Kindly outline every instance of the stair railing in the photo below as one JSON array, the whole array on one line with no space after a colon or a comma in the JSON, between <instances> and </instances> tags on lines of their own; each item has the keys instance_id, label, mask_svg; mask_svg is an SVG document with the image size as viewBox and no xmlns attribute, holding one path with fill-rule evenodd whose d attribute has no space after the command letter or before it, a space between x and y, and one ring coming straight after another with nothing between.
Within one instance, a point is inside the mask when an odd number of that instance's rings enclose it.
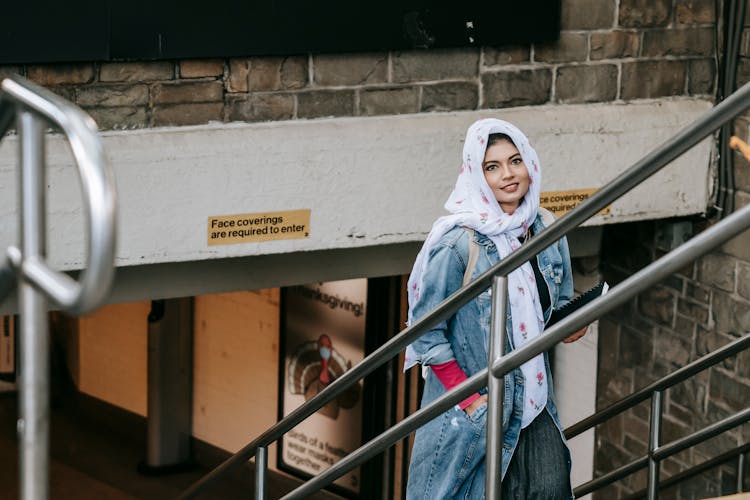
<instances>
[{"instance_id":1,"label":"stair railing","mask_svg":"<svg viewBox=\"0 0 750 500\"><path fill-rule=\"evenodd\" d=\"M659 489L666 489L689 479L720 465L726 464L731 461L736 461L736 468L737 474L735 484L735 493L741 493L745 491L744 476L745 478L746 456L750 450L750 443L745 443L739 446L707 460L671 476L660 482ZM643 489L625 497L623 500L637 500L647 497L647 490Z\"/></svg>"},{"instance_id":2,"label":"stair railing","mask_svg":"<svg viewBox=\"0 0 750 500\"><path fill-rule=\"evenodd\" d=\"M661 484L658 478L659 463L669 457L750 420L750 407L740 411L693 433L666 444L661 444L659 432L662 416L662 396L665 391L704 370L750 347L750 333L745 335L688 364L590 416L564 430L566 438L570 439L651 398L650 432L649 449L647 454L613 470L606 474L576 487L573 492L577 498L607 486L644 468L649 467L649 478L647 492L648 498L655 498ZM742 468L745 464L739 464L737 468Z\"/></svg>"},{"instance_id":3,"label":"stair railing","mask_svg":"<svg viewBox=\"0 0 750 500\"><path fill-rule=\"evenodd\" d=\"M47 90L16 76L9 76L0 81L0 140L15 121L20 153L19 213L20 247L10 246L0 258L0 303L17 285L20 319L19 418L18 422L20 498L43 500L49 497L49 384L48 297L55 307L76 314L91 311L105 299L112 285L114 269L116 197L112 173L106 163L95 122L80 109ZM79 281L49 267L45 260L46 248L46 219L45 130L49 124L62 131L69 145L78 170L83 195L85 220L88 231L87 262Z\"/></svg>"},{"instance_id":4,"label":"stair railing","mask_svg":"<svg viewBox=\"0 0 750 500\"><path fill-rule=\"evenodd\" d=\"M500 447L503 376L533 357L548 350L575 331L584 327L704 254L750 227L750 205L736 212L616 286L607 293L556 324L532 342L506 355L502 355L505 322L503 318L507 295L506 277L510 273L638 185L750 106L750 83L748 83L614 179L573 210L549 226L499 263L447 298L417 322L405 329L348 371L313 398L305 402L183 492L181 499L193 498L208 486L255 455L256 459L256 498L265 498L266 454L267 447L349 387L395 356L409 344L451 315L490 286L493 290L489 369L483 370L340 460L287 495L283 499L303 498L328 485L343 474L381 452L481 388L488 385L487 498L500 498Z\"/></svg>"}]
</instances>

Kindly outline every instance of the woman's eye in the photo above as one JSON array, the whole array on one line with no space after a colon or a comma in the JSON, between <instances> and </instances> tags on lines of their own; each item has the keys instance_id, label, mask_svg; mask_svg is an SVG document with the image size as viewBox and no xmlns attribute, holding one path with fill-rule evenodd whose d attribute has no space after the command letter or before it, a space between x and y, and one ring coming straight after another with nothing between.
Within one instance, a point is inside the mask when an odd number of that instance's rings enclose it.
<instances>
[{"instance_id":1,"label":"woman's eye","mask_svg":"<svg viewBox=\"0 0 750 500\"><path fill-rule=\"evenodd\" d=\"M489 164L491 165L486 165L485 168L486 171L492 171L497 168L497 166L493 164Z\"/></svg>"},{"instance_id":2,"label":"woman's eye","mask_svg":"<svg viewBox=\"0 0 750 500\"><path fill-rule=\"evenodd\" d=\"M511 165L518 165L522 163L522 159L520 158L514 158L511 163L513 164Z\"/></svg>"}]
</instances>

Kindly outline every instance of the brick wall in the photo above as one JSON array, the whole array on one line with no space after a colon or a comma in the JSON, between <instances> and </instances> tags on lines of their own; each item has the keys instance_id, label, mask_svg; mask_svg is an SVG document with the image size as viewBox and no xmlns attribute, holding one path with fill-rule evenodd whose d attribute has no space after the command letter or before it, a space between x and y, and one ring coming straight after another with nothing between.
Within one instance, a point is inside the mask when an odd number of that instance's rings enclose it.
<instances>
[{"instance_id":1,"label":"brick wall","mask_svg":"<svg viewBox=\"0 0 750 500\"><path fill-rule=\"evenodd\" d=\"M750 234L746 234L686 267L600 321L597 408L601 409L634 391L750 331ZM750 397L750 351L703 372L665 393L662 442L667 443L745 408ZM602 247L603 275L610 284L618 283L665 253L659 234L675 223L688 223L693 232L699 232L710 223L706 220L695 218L622 224L605 228ZM606 471L645 455L648 443L649 402L646 402L597 428L596 468L598 472ZM750 436L750 427L738 427L733 431L690 449L663 463L662 479L691 465L704 461L747 441ZM735 467L731 464L712 471L666 494L661 498L703 498L734 492ZM602 493L598 498L618 497L646 487L646 476L644 471Z\"/></svg>"},{"instance_id":2,"label":"brick wall","mask_svg":"<svg viewBox=\"0 0 750 500\"><path fill-rule=\"evenodd\" d=\"M712 95L714 90L714 12L711 0L565 0L563 4L561 39L553 44L513 47L275 57L176 61L95 63L7 67L3 69L22 74L82 106L96 119L102 129L198 124L213 121L257 121L298 119L331 116L358 116L492 108L539 104L599 102L680 95Z\"/></svg>"},{"instance_id":3,"label":"brick wall","mask_svg":"<svg viewBox=\"0 0 750 500\"><path fill-rule=\"evenodd\" d=\"M313 118L327 116L360 116L511 107L527 105L623 101L686 95L713 96L715 89L715 13L713 0L563 0L562 34L559 43L513 47L321 55L146 62L142 61L23 66L0 68L26 76L84 107L104 129L200 124L212 121L265 121ZM600 408L750 329L750 236L746 235L690 266L601 321L598 402ZM729 414L750 397L749 354L712 369L667 394L664 439L669 440ZM657 234L670 220L610 226L605 229L602 261L605 278L613 284L660 256ZM646 450L648 406L643 405L597 430L596 468L601 472L642 454ZM662 498L696 498L726 490L733 479L733 469L726 466ZM749 437L744 428L665 462L663 476ZM737 164L737 206L750 203L750 165ZM750 31L743 33L739 80L750 80ZM641 474L605 492L616 497L645 486L645 476ZM750 116L736 122L746 138ZM696 232L711 221L689 219Z\"/></svg>"},{"instance_id":4,"label":"brick wall","mask_svg":"<svg viewBox=\"0 0 750 500\"><path fill-rule=\"evenodd\" d=\"M750 331L750 232L736 238L677 273L600 321L597 405L599 409ZM745 352L703 372L666 393L662 442L669 442L745 408L750 400L750 352ZM617 283L664 254L663 234L675 223L687 224L693 234L697 234L719 219L695 218L644 222L605 227L602 252L603 274L610 283ZM645 403L597 429L596 469L600 472L621 465L645 454L648 441L649 404ZM750 428L747 424L667 460L662 467L662 478L749 441ZM660 498L706 498L735 492L736 466L731 463L712 470L680 486L667 491ZM736 209L750 204L750 165L739 153L735 153ZM597 498L619 497L646 487L646 476L643 472L602 492ZM742 39L737 86L750 80L750 12ZM749 132L750 115L746 114L735 121L735 133L747 140Z\"/></svg>"}]
</instances>

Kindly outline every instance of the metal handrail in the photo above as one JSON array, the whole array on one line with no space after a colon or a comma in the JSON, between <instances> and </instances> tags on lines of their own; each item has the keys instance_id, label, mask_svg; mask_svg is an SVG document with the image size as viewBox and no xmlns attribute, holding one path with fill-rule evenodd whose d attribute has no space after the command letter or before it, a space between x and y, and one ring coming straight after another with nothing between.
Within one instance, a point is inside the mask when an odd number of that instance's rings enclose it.
<instances>
[{"instance_id":1,"label":"metal handrail","mask_svg":"<svg viewBox=\"0 0 750 500\"><path fill-rule=\"evenodd\" d=\"M665 390L693 376L701 371L722 361L734 355L750 346L750 333L741 337L704 356L650 384L634 393L616 402L571 426L565 429L565 438L570 439L607 420L613 416L625 411L648 399L652 393Z\"/></svg>"},{"instance_id":2,"label":"metal handrail","mask_svg":"<svg viewBox=\"0 0 750 500\"><path fill-rule=\"evenodd\" d=\"M256 451L281 438L284 434L363 377L372 372L430 329L453 314L461 307L490 286L495 278L505 276L580 225L662 168L750 106L750 83L748 83L649 154L594 194L564 217L557 220L503 260L444 300L417 322L405 329L340 377L316 396L307 401L195 483L182 494L180 498L192 498L207 486L254 455ZM557 324L543 336L502 358L492 365L492 376L499 377L562 340L570 333L585 326L599 317L598 311L613 309L646 287L636 284L624 289L625 281L607 294ZM422 415L429 415L433 418L488 383L488 371L484 370L471 377L461 385L431 403L370 442L379 452L386 448L380 444L386 435L398 436L392 442L398 440L424 423L427 419L412 427L414 421ZM300 487L285 498L297 498L298 493L315 491L309 485L325 486L334 479L322 480L357 453L362 453L362 447ZM718 234L716 230L721 226L726 233L727 226L718 225L692 239L690 245L704 234ZM410 430L404 434L394 433L402 424ZM744 230L746 225L735 232L730 229L728 239ZM652 284L651 277L638 273L641 278ZM679 270L680 266L669 266L669 273ZM746 209L734 214L750 214ZM731 217L725 220L737 222L737 218ZM709 241L707 249L715 247ZM365 459L356 461L354 467Z\"/></svg>"},{"instance_id":3,"label":"metal handrail","mask_svg":"<svg viewBox=\"0 0 750 500\"><path fill-rule=\"evenodd\" d=\"M644 401L656 393L660 393L682 382L703 370L720 362L750 347L750 332L737 339L650 384L634 393L614 403L602 410L569 427L565 431L566 438L571 438L607 420L613 416L629 409ZM634 460L600 477L581 485L574 490L576 497L582 496L595 490L609 485L635 472L648 466L649 455ZM698 443L685 444L691 439L695 439L695 435L701 438L701 442L714 435L710 426L687 437L659 447L651 453L653 459L660 461L684 449Z\"/></svg>"},{"instance_id":4,"label":"metal handrail","mask_svg":"<svg viewBox=\"0 0 750 500\"><path fill-rule=\"evenodd\" d=\"M643 456L605 475L580 485L574 489L574 494L577 498L609 485L637 471L647 467L650 458L661 461L674 455L688 448L699 444L728 430L750 421L750 408L746 408L726 418L712 424L689 435L674 441L659 448L649 455ZM650 485L651 489L659 485Z\"/></svg>"},{"instance_id":5,"label":"metal handrail","mask_svg":"<svg viewBox=\"0 0 750 500\"><path fill-rule=\"evenodd\" d=\"M114 259L116 231L115 211L116 207L116 196L113 175L107 165L95 122L80 109L44 88L14 75L7 77L0 82L0 138L4 135L12 123L14 113L29 111L44 118L53 125L59 127L67 139L79 173L84 204L85 221L88 233L87 260L78 283L68 275L53 270L39 256L25 258L20 249L14 246L7 248L5 265L0 265L0 302L13 287L13 275L18 274L42 290L62 308L74 314L80 314L90 311L103 301L111 287L114 274Z\"/></svg>"},{"instance_id":6,"label":"metal handrail","mask_svg":"<svg viewBox=\"0 0 750 500\"><path fill-rule=\"evenodd\" d=\"M556 324L539 337L525 346L509 354L492 364L491 369L494 376L501 377L564 339L572 332L581 328L600 316L617 308L633 296L656 284L704 253L706 249L720 245L750 227L750 204L695 237L691 241L659 259L613 288L605 295L598 298ZM488 369L484 369L471 377L461 385L436 399L336 463L326 470L308 481L283 498L287 499L302 498L329 484L342 475L385 449L483 387L487 382Z\"/></svg>"},{"instance_id":7,"label":"metal handrail","mask_svg":"<svg viewBox=\"0 0 750 500\"><path fill-rule=\"evenodd\" d=\"M114 270L116 197L113 176L106 163L95 122L81 110L45 89L16 76L11 76L0 81L0 140L16 118L20 156L19 202L20 206L20 248L12 245L0 259L0 302L8 295L15 283L18 289L21 334L18 384L19 400L18 438L19 444L19 496L25 500L46 500L49 495L49 392L50 381L47 298L51 298L62 309L75 314L91 311L103 301L112 285ZM46 262L46 213L45 129L48 124L58 127L66 138L77 166L84 200L85 223L88 230L87 262L79 281L52 269Z\"/></svg>"},{"instance_id":8,"label":"metal handrail","mask_svg":"<svg viewBox=\"0 0 750 500\"><path fill-rule=\"evenodd\" d=\"M737 483L736 487L737 493L744 492L744 474L742 473L744 457L750 450L750 443L746 443L721 454L671 476L660 482L659 489L665 489L697 475L719 465L722 465L737 457L738 463ZM627 496L622 500L635 500L646 497L646 489L643 489Z\"/></svg>"}]
</instances>

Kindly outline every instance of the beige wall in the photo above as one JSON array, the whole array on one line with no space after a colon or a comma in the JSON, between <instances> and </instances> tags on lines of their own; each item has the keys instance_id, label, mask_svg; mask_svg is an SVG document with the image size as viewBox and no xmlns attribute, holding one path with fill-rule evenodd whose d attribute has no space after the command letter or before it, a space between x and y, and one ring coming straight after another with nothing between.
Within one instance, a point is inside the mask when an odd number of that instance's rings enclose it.
<instances>
[{"instance_id":1,"label":"beige wall","mask_svg":"<svg viewBox=\"0 0 750 500\"><path fill-rule=\"evenodd\" d=\"M264 290L203 296L195 298L193 433L195 437L223 449L234 452L277 421L279 338L279 289ZM70 366L80 391L112 404L144 416L147 412L147 318L150 301L106 306L95 313L81 318L78 327L78 342L66 342L66 349L77 349L77 366ZM75 353L66 353L69 361L76 358ZM275 463L275 450L271 450L271 463Z\"/></svg>"},{"instance_id":2,"label":"beige wall","mask_svg":"<svg viewBox=\"0 0 750 500\"><path fill-rule=\"evenodd\" d=\"M79 323L78 360L78 382L80 391L115 405L145 416L147 409L147 318L150 308L150 302L132 303L106 306L92 314L81 318Z\"/></svg>"},{"instance_id":3,"label":"beige wall","mask_svg":"<svg viewBox=\"0 0 750 500\"><path fill-rule=\"evenodd\" d=\"M195 297L193 432L195 437L224 449L235 452L277 421L279 338L279 289L252 291ZM275 463L275 450L271 450L270 463Z\"/></svg>"}]
</instances>

